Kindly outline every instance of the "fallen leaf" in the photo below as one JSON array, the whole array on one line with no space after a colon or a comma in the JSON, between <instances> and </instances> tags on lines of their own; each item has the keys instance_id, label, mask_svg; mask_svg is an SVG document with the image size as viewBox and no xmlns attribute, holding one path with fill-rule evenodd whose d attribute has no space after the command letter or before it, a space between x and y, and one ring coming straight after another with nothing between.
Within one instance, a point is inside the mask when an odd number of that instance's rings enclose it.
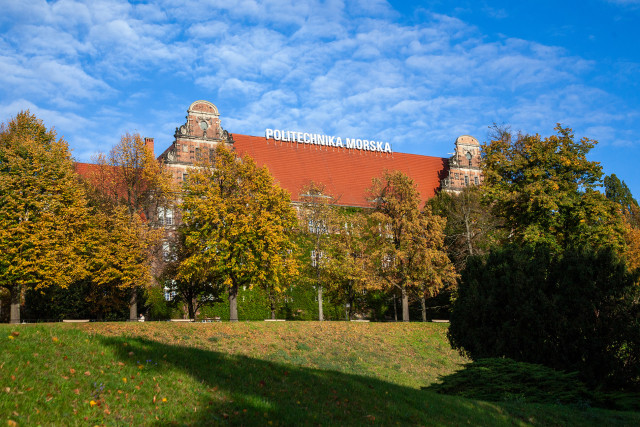
<instances>
[{"instance_id":1,"label":"fallen leaf","mask_svg":"<svg viewBox=\"0 0 640 427\"><path fill-rule=\"evenodd\" d=\"M71 375L75 374L76 371L74 370L76 369L70 368L69 372L71 373L69 374L73 374Z\"/></svg>"},{"instance_id":2,"label":"fallen leaf","mask_svg":"<svg viewBox=\"0 0 640 427\"><path fill-rule=\"evenodd\" d=\"M16 337L18 337L20 334L20 332L16 331L12 331L11 334Z\"/></svg>"},{"instance_id":3,"label":"fallen leaf","mask_svg":"<svg viewBox=\"0 0 640 427\"><path fill-rule=\"evenodd\" d=\"M84 375L89 376L91 375L90 371L86 371L85 370Z\"/></svg>"},{"instance_id":4,"label":"fallen leaf","mask_svg":"<svg viewBox=\"0 0 640 427\"><path fill-rule=\"evenodd\" d=\"M54 336L53 338L52 336L52 341L54 342L58 342L58 338Z\"/></svg>"}]
</instances>

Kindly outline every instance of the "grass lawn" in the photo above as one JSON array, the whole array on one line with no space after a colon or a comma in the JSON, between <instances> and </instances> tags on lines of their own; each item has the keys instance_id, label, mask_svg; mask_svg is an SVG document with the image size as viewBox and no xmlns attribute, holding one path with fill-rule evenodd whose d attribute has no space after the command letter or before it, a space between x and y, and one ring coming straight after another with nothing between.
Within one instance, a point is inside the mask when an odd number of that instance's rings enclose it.
<instances>
[{"instance_id":1,"label":"grass lawn","mask_svg":"<svg viewBox=\"0 0 640 427\"><path fill-rule=\"evenodd\" d=\"M446 339L446 324L428 323L268 322L216 323L146 323L101 323L77 324L0 325L0 425L164 425L168 424L309 425L640 425L640 414L636 412L617 412L577 405L530 404L519 401L487 402L440 394L420 389L460 369L466 361L450 348Z\"/></svg>"}]
</instances>

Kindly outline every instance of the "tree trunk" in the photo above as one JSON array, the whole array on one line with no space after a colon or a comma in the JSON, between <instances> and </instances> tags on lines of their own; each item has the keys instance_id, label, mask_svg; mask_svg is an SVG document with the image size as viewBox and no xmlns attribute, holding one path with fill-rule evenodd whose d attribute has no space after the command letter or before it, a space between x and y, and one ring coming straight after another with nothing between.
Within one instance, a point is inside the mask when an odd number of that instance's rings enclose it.
<instances>
[{"instance_id":1,"label":"tree trunk","mask_svg":"<svg viewBox=\"0 0 640 427\"><path fill-rule=\"evenodd\" d=\"M323 292L322 285L318 284L318 295L319 315L319 321L323 321L324 320L323 311L323 302L322 297L323 299L322 290Z\"/></svg>"},{"instance_id":2,"label":"tree trunk","mask_svg":"<svg viewBox=\"0 0 640 427\"><path fill-rule=\"evenodd\" d=\"M195 312L194 308L193 299L191 298L187 298L188 316L189 319L195 319Z\"/></svg>"},{"instance_id":3,"label":"tree trunk","mask_svg":"<svg viewBox=\"0 0 640 427\"><path fill-rule=\"evenodd\" d=\"M409 309L408 292L407 294L406 286L403 286L401 290L402 292L402 316L403 322L409 322Z\"/></svg>"},{"instance_id":4,"label":"tree trunk","mask_svg":"<svg viewBox=\"0 0 640 427\"><path fill-rule=\"evenodd\" d=\"M10 296L11 300L10 305L10 323L14 324L15 323L20 323L20 314L21 286L15 285L10 288Z\"/></svg>"},{"instance_id":5,"label":"tree trunk","mask_svg":"<svg viewBox=\"0 0 640 427\"><path fill-rule=\"evenodd\" d=\"M274 320L276 319L276 313L275 304L272 298L270 302L271 314L271 319Z\"/></svg>"},{"instance_id":6,"label":"tree trunk","mask_svg":"<svg viewBox=\"0 0 640 427\"><path fill-rule=\"evenodd\" d=\"M234 282L229 291L229 295L230 317L230 322L237 322L238 320L237 300L238 292L238 285Z\"/></svg>"},{"instance_id":7,"label":"tree trunk","mask_svg":"<svg viewBox=\"0 0 640 427\"><path fill-rule=\"evenodd\" d=\"M471 231L469 223L469 216L465 211L464 217L466 236L466 238L468 246L469 256L474 256L473 249L471 235Z\"/></svg>"},{"instance_id":8,"label":"tree trunk","mask_svg":"<svg viewBox=\"0 0 640 427\"><path fill-rule=\"evenodd\" d=\"M130 307L130 317L129 321L136 321L138 320L137 313L137 288L133 287L131 291Z\"/></svg>"},{"instance_id":9,"label":"tree trunk","mask_svg":"<svg viewBox=\"0 0 640 427\"><path fill-rule=\"evenodd\" d=\"M394 314L394 319L396 323L398 321L397 308L396 296L394 292L393 296L393 300Z\"/></svg>"},{"instance_id":10,"label":"tree trunk","mask_svg":"<svg viewBox=\"0 0 640 427\"><path fill-rule=\"evenodd\" d=\"M422 316L422 320L423 322L427 322L426 309L426 299L423 290L421 297L420 301L421 301Z\"/></svg>"}]
</instances>

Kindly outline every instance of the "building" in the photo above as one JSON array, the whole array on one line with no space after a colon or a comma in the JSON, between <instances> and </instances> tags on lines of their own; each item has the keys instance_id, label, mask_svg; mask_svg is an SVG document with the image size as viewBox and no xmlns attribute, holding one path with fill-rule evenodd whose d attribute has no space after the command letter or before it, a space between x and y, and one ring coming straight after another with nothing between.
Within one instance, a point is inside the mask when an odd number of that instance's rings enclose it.
<instances>
[{"instance_id":1,"label":"building","mask_svg":"<svg viewBox=\"0 0 640 427\"><path fill-rule=\"evenodd\" d=\"M262 137L228 133L222 128L217 107L208 101L199 100L192 103L187 110L186 123L176 128L173 142L159 157L171 171L174 180L181 182L187 177L189 168L193 167L198 160L210 155L215 146L222 143L232 148L241 156L248 155L260 166L266 166L280 186L289 191L293 202L300 201L302 189L312 182L324 184L326 192L337 199L339 205L359 207L371 206L366 194L374 177L380 177L385 170L402 172L414 179L423 202L434 196L439 188L458 193L463 187L480 183L482 179L480 168L480 148L477 139L466 135L458 137L455 143L455 154L450 158L436 157L393 152L389 143L298 132L267 129Z\"/></svg>"}]
</instances>

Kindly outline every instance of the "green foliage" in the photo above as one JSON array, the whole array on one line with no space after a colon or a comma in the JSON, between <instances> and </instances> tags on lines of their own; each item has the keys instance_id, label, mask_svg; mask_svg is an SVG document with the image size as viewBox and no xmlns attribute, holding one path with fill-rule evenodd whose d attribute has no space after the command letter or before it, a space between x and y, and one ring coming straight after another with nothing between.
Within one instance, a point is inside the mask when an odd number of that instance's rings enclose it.
<instances>
[{"instance_id":1,"label":"green foliage","mask_svg":"<svg viewBox=\"0 0 640 427\"><path fill-rule=\"evenodd\" d=\"M173 307L165 300L164 290L158 286L152 286L154 287L149 287L145 290L147 298L147 303L143 310L146 314L147 320L169 320L172 316Z\"/></svg>"},{"instance_id":2,"label":"green foliage","mask_svg":"<svg viewBox=\"0 0 640 427\"><path fill-rule=\"evenodd\" d=\"M638 208L638 202L634 199L632 194L625 182L620 180L614 173L609 176L605 176L604 180L605 194L606 198L619 204L622 206L625 213L630 215L633 211L633 207Z\"/></svg>"},{"instance_id":3,"label":"green foliage","mask_svg":"<svg viewBox=\"0 0 640 427\"><path fill-rule=\"evenodd\" d=\"M499 220L491 214L491 210L482 204L482 189L478 186L465 187L459 194L442 191L438 193L427 202L435 214L446 218L445 237L445 243L449 257L455 265L457 271L461 271L464 267L469 256L484 254L491 248L504 239Z\"/></svg>"},{"instance_id":4,"label":"green foliage","mask_svg":"<svg viewBox=\"0 0 640 427\"><path fill-rule=\"evenodd\" d=\"M561 255L541 244L535 247L514 245L494 250L485 258L470 258L461 280L451 316L449 335L452 345L475 359L491 357L508 357L518 361L543 364L555 369L580 372L580 377L590 384L606 384L610 386L638 382L640 378L640 292L637 285L638 273L632 274L610 248L594 251L587 248L568 249Z\"/></svg>"},{"instance_id":5,"label":"green foliage","mask_svg":"<svg viewBox=\"0 0 640 427\"><path fill-rule=\"evenodd\" d=\"M599 163L587 160L587 155L597 142L586 138L576 141L571 130L557 125L557 134L543 139L538 135L521 135L513 136L505 130L496 128L496 134L491 142L483 147L483 165L485 180L482 187L484 200L492 209L494 215L504 222L509 241L520 243L546 244L558 249L574 246L587 245L595 247L613 246L620 250L624 246L622 221L616 205L608 200L596 189L601 185L602 169Z\"/></svg>"},{"instance_id":6,"label":"green foliage","mask_svg":"<svg viewBox=\"0 0 640 427\"><path fill-rule=\"evenodd\" d=\"M481 359L465 365L463 369L455 373L443 377L441 383L434 384L424 389L439 393L489 401L495 401L562 404L570 404L584 406L590 406L594 401L594 396L578 378L576 373L566 373L557 371L542 365L519 362L506 358Z\"/></svg>"}]
</instances>

